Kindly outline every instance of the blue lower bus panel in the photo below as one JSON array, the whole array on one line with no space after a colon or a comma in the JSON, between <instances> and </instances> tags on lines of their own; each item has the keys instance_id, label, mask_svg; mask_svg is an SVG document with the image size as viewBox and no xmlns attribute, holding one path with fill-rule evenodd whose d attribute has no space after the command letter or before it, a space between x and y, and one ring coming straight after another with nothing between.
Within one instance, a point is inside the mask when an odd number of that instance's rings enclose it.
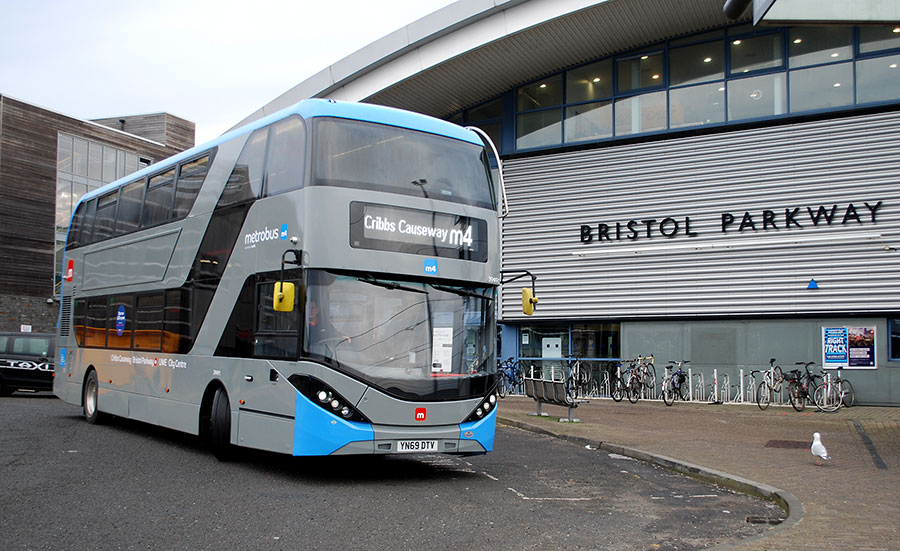
<instances>
[{"instance_id":1,"label":"blue lower bus panel","mask_svg":"<svg viewBox=\"0 0 900 551\"><path fill-rule=\"evenodd\" d=\"M348 421L332 414L316 405L301 393L297 392L297 397L294 428L294 438L293 455L298 456L323 455L330 455L350 442L367 441L374 441L374 431L371 425L367 423Z\"/></svg>"},{"instance_id":2,"label":"blue lower bus panel","mask_svg":"<svg viewBox=\"0 0 900 551\"><path fill-rule=\"evenodd\" d=\"M484 448L485 452L489 452L493 450L496 426L497 409L495 406L491 412L482 419L474 422L460 424L460 440L474 440L481 444Z\"/></svg>"}]
</instances>

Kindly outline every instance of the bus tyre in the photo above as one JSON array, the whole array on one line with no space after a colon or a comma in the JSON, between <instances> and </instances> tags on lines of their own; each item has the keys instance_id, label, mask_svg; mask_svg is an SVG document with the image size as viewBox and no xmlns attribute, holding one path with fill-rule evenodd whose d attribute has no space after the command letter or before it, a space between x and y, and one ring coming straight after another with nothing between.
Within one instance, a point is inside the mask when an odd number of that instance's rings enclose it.
<instances>
[{"instance_id":1,"label":"bus tyre","mask_svg":"<svg viewBox=\"0 0 900 551\"><path fill-rule=\"evenodd\" d=\"M98 392L99 386L97 372L93 370L89 373L83 388L83 405L84 417L89 424L99 424L104 421L104 417L98 408Z\"/></svg>"},{"instance_id":2,"label":"bus tyre","mask_svg":"<svg viewBox=\"0 0 900 551\"><path fill-rule=\"evenodd\" d=\"M212 409L210 417L210 442L213 453L218 460L223 461L230 461L233 457L233 448L230 441L231 433L230 404L226 391L219 387L215 392L212 404Z\"/></svg>"}]
</instances>

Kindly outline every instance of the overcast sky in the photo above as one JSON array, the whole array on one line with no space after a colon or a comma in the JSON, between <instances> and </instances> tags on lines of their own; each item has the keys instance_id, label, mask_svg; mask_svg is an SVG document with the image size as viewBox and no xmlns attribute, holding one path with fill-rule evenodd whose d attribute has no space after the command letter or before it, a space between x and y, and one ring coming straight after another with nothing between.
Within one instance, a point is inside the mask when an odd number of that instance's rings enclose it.
<instances>
[{"instance_id":1,"label":"overcast sky","mask_svg":"<svg viewBox=\"0 0 900 551\"><path fill-rule=\"evenodd\" d=\"M335 62L398 29L449 4L455 0L251 0L152 0L137 2L125 0L0 0L0 17L4 31L0 35L0 93L76 118L87 119L161 112L168 112L196 123L197 144L213 138L282 93Z\"/></svg>"}]
</instances>

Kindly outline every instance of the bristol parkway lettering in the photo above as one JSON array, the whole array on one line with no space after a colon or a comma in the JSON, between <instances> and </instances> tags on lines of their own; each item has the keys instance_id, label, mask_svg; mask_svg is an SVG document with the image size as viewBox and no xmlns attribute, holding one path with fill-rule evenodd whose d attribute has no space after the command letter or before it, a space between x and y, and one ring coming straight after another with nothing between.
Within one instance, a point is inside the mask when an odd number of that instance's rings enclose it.
<instances>
[{"instance_id":1,"label":"bristol parkway lettering","mask_svg":"<svg viewBox=\"0 0 900 551\"><path fill-rule=\"evenodd\" d=\"M873 205L867 202L863 203L865 208L856 207L852 202L845 207L840 207L836 204L828 208L822 205L815 208L806 206L805 213L800 207L794 208L785 208L782 215L781 211L766 210L756 213L745 211L739 222L734 214L730 212L724 212L721 216L721 231L725 233L736 228L739 233L746 230L758 230L802 228L812 226L839 224L845 225L851 222L862 224L868 219L872 224L876 223L877 212L882 206L883 202L879 201Z\"/></svg>"},{"instance_id":2,"label":"bristol parkway lettering","mask_svg":"<svg viewBox=\"0 0 900 551\"><path fill-rule=\"evenodd\" d=\"M754 232L774 230L792 230L824 226L856 224L877 223L877 217L883 206L883 200L874 203L864 202L860 205L855 203L800 207L790 207L782 209L766 209L752 212L748 210L740 214L733 212L721 212L719 221L721 233L740 233L749 231ZM629 240L650 239L655 237L674 238L678 236L696 237L698 232L692 230L692 220L690 216L668 217L662 219L646 218L610 223L601 223L594 225L580 225L580 239L582 243Z\"/></svg>"}]
</instances>

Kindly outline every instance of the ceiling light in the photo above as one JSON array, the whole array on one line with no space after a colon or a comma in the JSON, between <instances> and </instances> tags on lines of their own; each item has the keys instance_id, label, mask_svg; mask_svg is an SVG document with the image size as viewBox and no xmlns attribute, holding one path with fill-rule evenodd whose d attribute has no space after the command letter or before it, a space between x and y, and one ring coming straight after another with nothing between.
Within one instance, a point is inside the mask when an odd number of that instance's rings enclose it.
<instances>
[{"instance_id":1,"label":"ceiling light","mask_svg":"<svg viewBox=\"0 0 900 551\"><path fill-rule=\"evenodd\" d=\"M591 80L593 81L591 82L596 83L600 82L601 79L599 77L595 77L595 78Z\"/></svg>"},{"instance_id":2,"label":"ceiling light","mask_svg":"<svg viewBox=\"0 0 900 551\"><path fill-rule=\"evenodd\" d=\"M718 87L718 91L723 92L727 89L723 86L719 88Z\"/></svg>"},{"instance_id":3,"label":"ceiling light","mask_svg":"<svg viewBox=\"0 0 900 551\"><path fill-rule=\"evenodd\" d=\"M895 62L894 64L890 64L889 67L890 68L894 69L897 68L898 65Z\"/></svg>"},{"instance_id":4,"label":"ceiling light","mask_svg":"<svg viewBox=\"0 0 900 551\"><path fill-rule=\"evenodd\" d=\"M659 79L660 77L660 75L658 74L654 74L653 76L652 74L652 79Z\"/></svg>"},{"instance_id":5,"label":"ceiling light","mask_svg":"<svg viewBox=\"0 0 900 551\"><path fill-rule=\"evenodd\" d=\"M841 83L839 82L833 84L833 87L840 87L841 85Z\"/></svg>"},{"instance_id":6,"label":"ceiling light","mask_svg":"<svg viewBox=\"0 0 900 551\"><path fill-rule=\"evenodd\" d=\"M739 45L743 42L740 40L734 40L732 44L735 45Z\"/></svg>"},{"instance_id":7,"label":"ceiling light","mask_svg":"<svg viewBox=\"0 0 900 551\"><path fill-rule=\"evenodd\" d=\"M702 61L705 63L709 63L713 60L711 59L713 58L707 57Z\"/></svg>"},{"instance_id":8,"label":"ceiling light","mask_svg":"<svg viewBox=\"0 0 900 551\"><path fill-rule=\"evenodd\" d=\"M649 56L645 55L640 57L641 60L647 60Z\"/></svg>"},{"instance_id":9,"label":"ceiling light","mask_svg":"<svg viewBox=\"0 0 900 551\"><path fill-rule=\"evenodd\" d=\"M836 53L832 53L830 57L835 58L839 56L839 53L835 52Z\"/></svg>"},{"instance_id":10,"label":"ceiling light","mask_svg":"<svg viewBox=\"0 0 900 551\"><path fill-rule=\"evenodd\" d=\"M798 44L802 43L802 39L800 38L796 38L798 39L794 39L793 42L794 44Z\"/></svg>"},{"instance_id":11,"label":"ceiling light","mask_svg":"<svg viewBox=\"0 0 900 551\"><path fill-rule=\"evenodd\" d=\"M900 27L896 27L891 31L894 33L900 33Z\"/></svg>"},{"instance_id":12,"label":"ceiling light","mask_svg":"<svg viewBox=\"0 0 900 551\"><path fill-rule=\"evenodd\" d=\"M540 85L539 88L543 89L547 87L547 84L544 83Z\"/></svg>"}]
</instances>

